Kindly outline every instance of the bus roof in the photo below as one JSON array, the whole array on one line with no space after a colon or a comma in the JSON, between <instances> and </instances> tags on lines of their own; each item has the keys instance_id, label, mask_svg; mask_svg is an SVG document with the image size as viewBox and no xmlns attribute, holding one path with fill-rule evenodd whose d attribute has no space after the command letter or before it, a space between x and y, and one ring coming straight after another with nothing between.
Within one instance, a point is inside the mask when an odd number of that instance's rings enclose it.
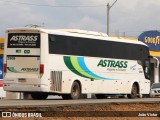
<instances>
[{"instance_id":1,"label":"bus roof","mask_svg":"<svg viewBox=\"0 0 160 120\"><path fill-rule=\"evenodd\" d=\"M109 37L107 34L100 32L91 31L78 29L48 29L38 28L26 27L23 27L19 28L9 28L5 31L8 33L19 32L42 32L50 34L62 35L67 36L72 36L81 37L88 38L97 39L110 41L119 42L130 43L134 44L138 44L142 45L147 46L146 44L140 41L131 40L123 39L125 38L116 37L118 38L114 37Z\"/></svg>"}]
</instances>

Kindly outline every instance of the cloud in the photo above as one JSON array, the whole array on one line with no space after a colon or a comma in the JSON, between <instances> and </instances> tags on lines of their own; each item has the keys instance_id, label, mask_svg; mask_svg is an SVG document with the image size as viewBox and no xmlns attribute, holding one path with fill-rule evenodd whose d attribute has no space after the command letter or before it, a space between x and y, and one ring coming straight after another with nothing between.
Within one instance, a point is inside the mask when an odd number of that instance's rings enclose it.
<instances>
[{"instance_id":1,"label":"cloud","mask_svg":"<svg viewBox=\"0 0 160 120\"><path fill-rule=\"evenodd\" d=\"M68 28L75 28L87 30L98 31L98 32L103 31L105 31L106 27L97 20L94 19L88 16L84 16L83 18L78 21L76 21L72 23L71 22L68 26Z\"/></svg>"},{"instance_id":2,"label":"cloud","mask_svg":"<svg viewBox=\"0 0 160 120\"><path fill-rule=\"evenodd\" d=\"M110 27L112 32L117 31L121 32L121 36L125 31L129 36L137 37L141 32L148 30L159 29L159 24L160 16L158 16L160 8L159 9L160 2L157 2L157 0L148 1L144 0L136 0L132 1L122 0L120 1L118 1L114 7L110 12L111 12L110 17Z\"/></svg>"},{"instance_id":3,"label":"cloud","mask_svg":"<svg viewBox=\"0 0 160 120\"><path fill-rule=\"evenodd\" d=\"M68 1L60 0L21 0L11 1L10 2L0 1L0 14L1 18L0 21L1 25L0 32L0 36L4 36L4 32L6 28L15 27L20 27L24 26L28 24L40 24L45 23L46 28L52 28L50 29L59 28L70 28L68 27L76 28L106 32L106 19L107 15L106 6L108 2L111 5L115 0L86 0L88 1L80 0L66 0ZM160 8L160 2L157 0L118 0L116 4L111 8L110 13L110 31L114 36L117 30L121 35L125 32L127 36L132 36L136 37L141 32L147 30L155 29L159 30L160 22L159 24L160 18L159 14ZM29 3L35 5L28 5L15 3L13 2ZM47 6L38 6L40 5L49 5ZM53 7L54 5L59 7ZM78 6L76 7L70 7L72 6ZM87 6L85 7L79 7L81 6ZM60 7L61 6L67 6L65 7Z\"/></svg>"},{"instance_id":4,"label":"cloud","mask_svg":"<svg viewBox=\"0 0 160 120\"><path fill-rule=\"evenodd\" d=\"M3 6L0 7L0 10L4 12L0 12L0 16L3 16L1 20L0 20L2 25L1 25L4 29L8 28L9 27L22 27L28 24L42 24L43 22L47 23L48 21L45 15L45 10L41 9L45 7L39 7L22 4L8 3L7 6L5 2L3 2ZM46 0L47 3L45 4L54 3L53 1L51 2L48 0ZM31 1L32 0L25 2L22 3L33 3L29 1ZM40 3L38 2L38 4L42 4ZM4 28L5 26L6 28Z\"/></svg>"}]
</instances>

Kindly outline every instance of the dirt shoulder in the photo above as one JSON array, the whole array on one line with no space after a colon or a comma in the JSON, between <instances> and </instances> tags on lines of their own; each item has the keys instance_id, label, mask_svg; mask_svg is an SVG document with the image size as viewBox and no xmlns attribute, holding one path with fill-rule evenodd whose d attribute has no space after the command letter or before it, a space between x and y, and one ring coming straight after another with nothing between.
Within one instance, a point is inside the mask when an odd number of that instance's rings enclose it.
<instances>
[{"instance_id":1,"label":"dirt shoulder","mask_svg":"<svg viewBox=\"0 0 160 120\"><path fill-rule=\"evenodd\" d=\"M145 120L160 120L160 102L158 103L125 103L119 104L121 103L115 104L97 104L75 105L55 106L35 107L23 107L25 106L19 107L5 108L0 108L0 111L3 112L11 112L13 116L17 118L12 118L13 119L22 119L22 117L25 117L24 120L33 119L49 120L53 119L58 120L84 120L82 119L88 120L92 119L93 120L98 120L96 119L104 120L108 119L109 120L115 120L113 119L120 120L120 119L127 120L131 120L129 119L136 120L142 119ZM11 119L11 118L1 118L4 119ZM16 117L16 114L18 116L20 117ZM26 118L29 116L30 116L30 118Z\"/></svg>"}]
</instances>

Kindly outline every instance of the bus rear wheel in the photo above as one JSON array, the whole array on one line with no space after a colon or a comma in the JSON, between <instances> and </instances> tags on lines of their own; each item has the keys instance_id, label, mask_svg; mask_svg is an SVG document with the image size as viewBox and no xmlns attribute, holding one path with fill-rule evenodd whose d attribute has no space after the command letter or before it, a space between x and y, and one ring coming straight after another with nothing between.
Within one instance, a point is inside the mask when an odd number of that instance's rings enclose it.
<instances>
[{"instance_id":1,"label":"bus rear wheel","mask_svg":"<svg viewBox=\"0 0 160 120\"><path fill-rule=\"evenodd\" d=\"M134 83L131 90L131 94L127 94L127 97L130 98L137 98L139 93L138 90L138 85L135 83Z\"/></svg>"},{"instance_id":2,"label":"bus rear wheel","mask_svg":"<svg viewBox=\"0 0 160 120\"><path fill-rule=\"evenodd\" d=\"M79 84L76 80L72 85L70 97L72 99L80 99L81 97L81 89Z\"/></svg>"},{"instance_id":3,"label":"bus rear wheel","mask_svg":"<svg viewBox=\"0 0 160 120\"><path fill-rule=\"evenodd\" d=\"M49 94L41 93L31 93L31 97L36 100L42 100L47 99L48 95Z\"/></svg>"},{"instance_id":4,"label":"bus rear wheel","mask_svg":"<svg viewBox=\"0 0 160 120\"><path fill-rule=\"evenodd\" d=\"M78 99L82 98L81 97L81 91L80 84L76 81L74 82L73 83L71 89L71 93L69 94L63 94L62 97L64 99L75 99L73 100Z\"/></svg>"}]
</instances>

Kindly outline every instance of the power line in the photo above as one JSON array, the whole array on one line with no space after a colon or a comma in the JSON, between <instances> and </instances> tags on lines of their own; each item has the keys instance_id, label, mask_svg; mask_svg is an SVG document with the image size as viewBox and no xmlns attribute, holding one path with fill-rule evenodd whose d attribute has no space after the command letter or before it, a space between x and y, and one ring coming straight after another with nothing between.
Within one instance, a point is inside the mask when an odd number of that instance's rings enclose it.
<instances>
[{"instance_id":1,"label":"power line","mask_svg":"<svg viewBox=\"0 0 160 120\"><path fill-rule=\"evenodd\" d=\"M65 5L47 5L37 4L31 3L19 2L6 0L4 1L5 0L0 0L0 1L13 3L18 4L28 5L33 6L46 7L105 7L105 5L67 5L69 6Z\"/></svg>"}]
</instances>

